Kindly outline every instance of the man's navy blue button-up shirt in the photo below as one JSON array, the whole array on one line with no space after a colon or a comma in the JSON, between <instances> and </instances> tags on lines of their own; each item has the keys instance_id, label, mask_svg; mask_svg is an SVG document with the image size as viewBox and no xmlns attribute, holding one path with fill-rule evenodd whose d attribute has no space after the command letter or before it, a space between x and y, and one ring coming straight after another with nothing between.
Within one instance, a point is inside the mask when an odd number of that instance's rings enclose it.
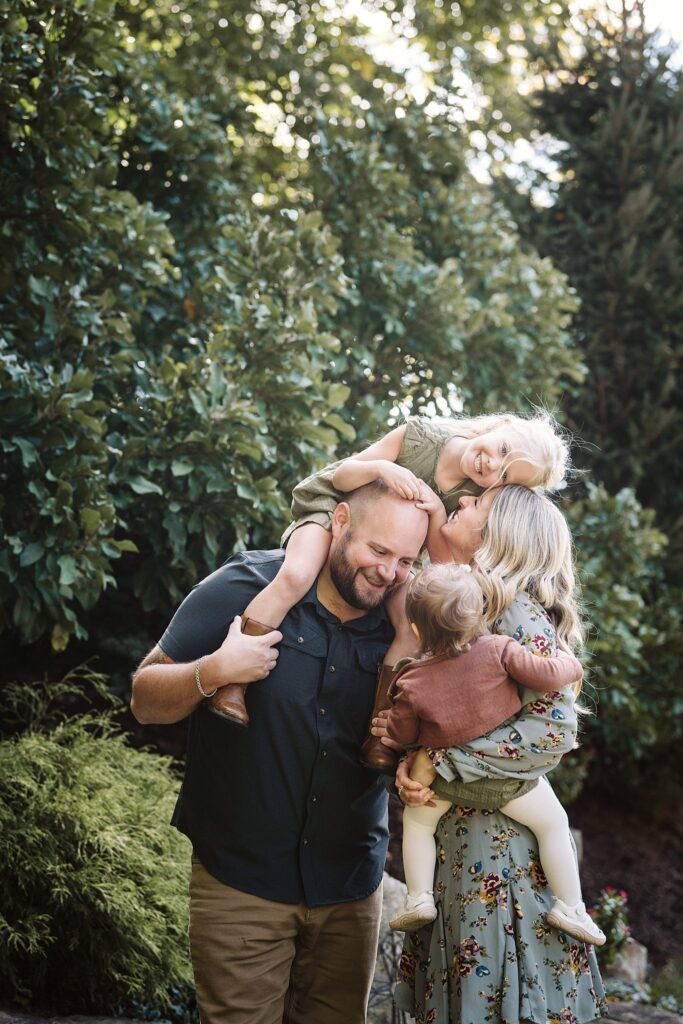
<instances>
[{"instance_id":1,"label":"man's navy blue button-up shirt","mask_svg":"<svg viewBox=\"0 0 683 1024\"><path fill-rule=\"evenodd\" d=\"M393 633L382 607L344 624L320 604L315 587L291 610L280 627L283 636L277 666L266 679L247 686L246 701L251 721L247 729L235 728L200 704L190 718L185 776L172 822L189 837L202 864L217 880L245 892L283 903L303 902L312 907L369 896L381 882L387 845L387 793L381 777L359 765L358 757L374 702L377 672ZM282 550L237 554L194 588L177 611L159 644L174 662L188 663L217 649L224 640L235 615L241 614L253 596L272 580L283 562Z\"/></svg>"}]
</instances>

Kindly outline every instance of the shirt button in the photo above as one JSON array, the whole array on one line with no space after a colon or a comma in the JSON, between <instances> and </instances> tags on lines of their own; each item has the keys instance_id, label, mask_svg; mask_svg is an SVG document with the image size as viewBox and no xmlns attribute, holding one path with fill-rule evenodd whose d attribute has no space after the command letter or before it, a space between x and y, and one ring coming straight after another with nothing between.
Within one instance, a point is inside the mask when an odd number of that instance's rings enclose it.
<instances>
[{"instance_id":1,"label":"shirt button","mask_svg":"<svg viewBox=\"0 0 683 1024\"><path fill-rule=\"evenodd\" d=\"M336 671L336 667L333 665L329 667L329 671L330 673L334 673Z\"/></svg>"},{"instance_id":2,"label":"shirt button","mask_svg":"<svg viewBox=\"0 0 683 1024\"><path fill-rule=\"evenodd\" d=\"M326 712L324 708L320 708L319 710L321 715L325 715L326 713Z\"/></svg>"},{"instance_id":3,"label":"shirt button","mask_svg":"<svg viewBox=\"0 0 683 1024\"><path fill-rule=\"evenodd\" d=\"M321 756L324 758L327 756L327 752L328 751L324 750L321 752Z\"/></svg>"},{"instance_id":4,"label":"shirt button","mask_svg":"<svg viewBox=\"0 0 683 1024\"><path fill-rule=\"evenodd\" d=\"M303 845L306 846L307 846L309 842L308 839L304 839L303 841Z\"/></svg>"},{"instance_id":5,"label":"shirt button","mask_svg":"<svg viewBox=\"0 0 683 1024\"><path fill-rule=\"evenodd\" d=\"M315 795L313 795L311 799L313 803L314 802L317 802L317 796Z\"/></svg>"},{"instance_id":6,"label":"shirt button","mask_svg":"<svg viewBox=\"0 0 683 1024\"><path fill-rule=\"evenodd\" d=\"M304 638L303 636L299 636L297 639L298 644L299 643L303 643L304 642Z\"/></svg>"}]
</instances>

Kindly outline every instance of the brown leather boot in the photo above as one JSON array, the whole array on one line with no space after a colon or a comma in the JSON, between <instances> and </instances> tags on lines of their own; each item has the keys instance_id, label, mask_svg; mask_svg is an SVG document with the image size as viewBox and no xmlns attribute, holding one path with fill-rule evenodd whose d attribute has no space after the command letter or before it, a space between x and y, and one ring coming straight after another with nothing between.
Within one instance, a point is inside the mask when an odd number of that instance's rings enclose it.
<instances>
[{"instance_id":1,"label":"brown leather boot","mask_svg":"<svg viewBox=\"0 0 683 1024\"><path fill-rule=\"evenodd\" d=\"M244 699L246 686L242 684L229 684L219 689L209 702L209 710L230 723L244 728L248 726L249 718ZM274 627L266 625L248 617L242 616L241 625L242 633L251 636L261 636L273 631Z\"/></svg>"},{"instance_id":2,"label":"brown leather boot","mask_svg":"<svg viewBox=\"0 0 683 1024\"><path fill-rule=\"evenodd\" d=\"M361 748L360 761L364 766L378 772L390 775L395 774L399 759L399 753L391 749L382 743L380 738L369 732ZM382 663L379 673L375 701L371 716L372 719L381 711L387 709L391 706L389 691L394 674L394 667Z\"/></svg>"}]
</instances>

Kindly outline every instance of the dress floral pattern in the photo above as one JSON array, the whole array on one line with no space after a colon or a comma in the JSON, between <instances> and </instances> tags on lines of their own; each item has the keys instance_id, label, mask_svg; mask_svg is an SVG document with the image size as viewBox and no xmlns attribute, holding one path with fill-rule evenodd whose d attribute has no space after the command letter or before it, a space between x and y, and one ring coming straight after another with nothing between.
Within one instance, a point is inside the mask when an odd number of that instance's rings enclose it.
<instances>
[{"instance_id":1,"label":"dress floral pattern","mask_svg":"<svg viewBox=\"0 0 683 1024\"><path fill-rule=\"evenodd\" d=\"M435 923L406 937L398 973L395 999L397 1006L415 1016L417 1024L587 1024L605 1013L604 992L593 948L547 926L544 920L553 899L542 870L536 840L531 832L498 811L479 810L456 803L438 825L435 895L439 912ZM443 780L454 779L457 793L465 782L511 778L530 780L547 773L576 742L576 714L571 688L538 697L534 691L523 691L524 706L519 716L465 747L442 752L436 768ZM554 630L545 612L526 595L520 595L496 626L496 631L511 635L543 657L553 655L556 646Z\"/></svg>"}]
</instances>

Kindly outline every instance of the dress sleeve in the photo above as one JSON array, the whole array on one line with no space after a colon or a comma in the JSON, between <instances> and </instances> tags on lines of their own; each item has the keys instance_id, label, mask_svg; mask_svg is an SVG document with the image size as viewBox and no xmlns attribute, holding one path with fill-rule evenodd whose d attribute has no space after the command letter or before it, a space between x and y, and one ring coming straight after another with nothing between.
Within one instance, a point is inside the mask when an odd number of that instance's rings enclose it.
<instances>
[{"instance_id":1,"label":"dress sleeve","mask_svg":"<svg viewBox=\"0 0 683 1024\"><path fill-rule=\"evenodd\" d=\"M412 417L407 420L400 451L397 460L397 464L408 469L427 483L430 487L435 488L435 472L441 448L444 443L444 439L434 427L431 421L424 417Z\"/></svg>"},{"instance_id":2,"label":"dress sleeve","mask_svg":"<svg viewBox=\"0 0 683 1024\"><path fill-rule=\"evenodd\" d=\"M513 778L525 780L541 777L556 766L564 754L573 749L576 743L577 719L573 690L570 686L541 695L531 689L522 689L521 697L523 706L519 715L467 745L434 752L433 759L438 774L447 781L472 782L476 780ZM526 594L520 594L493 628L495 632L510 636L538 656L551 657L556 651L556 636L551 621L543 609Z\"/></svg>"}]
</instances>

